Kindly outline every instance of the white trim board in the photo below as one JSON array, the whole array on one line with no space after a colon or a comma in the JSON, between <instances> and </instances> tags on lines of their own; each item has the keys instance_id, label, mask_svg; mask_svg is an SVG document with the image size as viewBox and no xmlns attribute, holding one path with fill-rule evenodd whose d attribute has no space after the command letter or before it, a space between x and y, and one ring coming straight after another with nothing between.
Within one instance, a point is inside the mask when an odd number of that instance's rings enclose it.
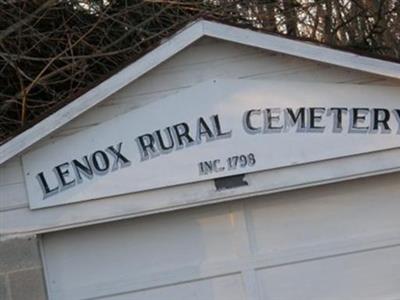
<instances>
[{"instance_id":1,"label":"white trim board","mask_svg":"<svg viewBox=\"0 0 400 300\"><path fill-rule=\"evenodd\" d=\"M206 36L255 47L312 60L344 67L393 78L400 79L400 64L362 56L356 54L315 45L306 42L298 41L241 28L203 20L200 20L189 25L156 48L119 72L48 117L4 144L0 146L0 165L21 152L97 104L157 66L199 39Z\"/></svg>"},{"instance_id":2,"label":"white trim board","mask_svg":"<svg viewBox=\"0 0 400 300\"><path fill-rule=\"evenodd\" d=\"M0 240L32 234L38 234L138 217L169 211L225 202L233 200L277 193L357 179L400 172L400 148L386 150L310 163L292 167L288 167L247 174L245 179L250 185L237 188L216 191L213 180L211 180L135 193L133 202L131 194L77 203L32 211L28 207L0 212L0 220L7 220L3 225L0 231ZM380 180L386 180L386 176Z\"/></svg>"}]
</instances>

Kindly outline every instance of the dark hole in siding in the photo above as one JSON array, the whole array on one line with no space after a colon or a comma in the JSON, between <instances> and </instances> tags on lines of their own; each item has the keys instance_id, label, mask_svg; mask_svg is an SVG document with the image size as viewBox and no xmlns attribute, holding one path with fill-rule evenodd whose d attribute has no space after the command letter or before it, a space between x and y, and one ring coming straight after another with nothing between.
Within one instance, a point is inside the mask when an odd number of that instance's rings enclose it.
<instances>
[{"instance_id":1,"label":"dark hole in siding","mask_svg":"<svg viewBox=\"0 0 400 300\"><path fill-rule=\"evenodd\" d=\"M215 179L214 181L217 191L226 189L230 189L243 186L247 186L249 184L248 183L245 179L245 174L239 174L241 175L237 175L220 178Z\"/></svg>"}]
</instances>

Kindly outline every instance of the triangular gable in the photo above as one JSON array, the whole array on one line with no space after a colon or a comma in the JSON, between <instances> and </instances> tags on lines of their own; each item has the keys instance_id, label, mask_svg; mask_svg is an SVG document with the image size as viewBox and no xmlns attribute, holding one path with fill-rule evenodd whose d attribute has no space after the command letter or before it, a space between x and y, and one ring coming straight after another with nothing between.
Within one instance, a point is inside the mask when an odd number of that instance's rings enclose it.
<instances>
[{"instance_id":1,"label":"triangular gable","mask_svg":"<svg viewBox=\"0 0 400 300\"><path fill-rule=\"evenodd\" d=\"M53 114L29 129L20 134L0 147L0 165L6 161L21 152L97 104L160 64L202 37L207 36L251 46L308 59L394 78L400 79L400 64L375 59L311 44L235 27L208 21L201 20L190 25L138 60Z\"/></svg>"}]
</instances>

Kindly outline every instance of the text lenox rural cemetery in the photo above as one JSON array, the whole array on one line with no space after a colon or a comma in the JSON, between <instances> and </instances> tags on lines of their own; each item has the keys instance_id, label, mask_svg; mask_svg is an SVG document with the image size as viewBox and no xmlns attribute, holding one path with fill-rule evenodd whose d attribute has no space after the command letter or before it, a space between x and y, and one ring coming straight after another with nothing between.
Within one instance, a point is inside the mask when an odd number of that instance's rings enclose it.
<instances>
[{"instance_id":1,"label":"text lenox rural cemetery","mask_svg":"<svg viewBox=\"0 0 400 300\"><path fill-rule=\"evenodd\" d=\"M208 117L199 117L196 121L195 126L191 126L186 122L177 123L136 137L132 137L132 141L121 141L114 145L110 145L104 149L95 149L90 153L85 153L75 159L58 164L49 172L41 172L36 175L36 179L42 190L44 199L78 185L86 180L91 180L96 176L102 176L110 172L114 172L122 168L132 167L135 163L143 163L162 155L167 155L172 152L189 147L234 137L234 133L224 121L220 115L216 114ZM293 131L300 133L324 133L329 126L333 133L382 134L388 134L395 130L396 134L400 134L400 109L389 110L383 108L301 107L299 108L277 108L253 109L245 111L242 116L242 128L247 134L256 135L281 134ZM256 164L256 158L253 153L239 153L235 156L198 162L197 168L200 177L215 172L221 172L243 167L250 167ZM124 152L124 144L129 142L136 143L140 161L132 162L132 153ZM55 185L49 185L49 176L54 176L57 180ZM390 120L395 120L396 128L391 128Z\"/></svg>"}]
</instances>

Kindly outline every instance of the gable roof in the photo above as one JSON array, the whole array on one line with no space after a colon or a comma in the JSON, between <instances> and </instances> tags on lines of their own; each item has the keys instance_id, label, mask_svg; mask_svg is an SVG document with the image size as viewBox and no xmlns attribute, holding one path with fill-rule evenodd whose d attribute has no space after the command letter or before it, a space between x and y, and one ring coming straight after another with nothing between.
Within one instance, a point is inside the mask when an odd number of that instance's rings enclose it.
<instances>
[{"instance_id":1,"label":"gable roof","mask_svg":"<svg viewBox=\"0 0 400 300\"><path fill-rule=\"evenodd\" d=\"M210 37L264 49L294 56L375 74L393 78L400 79L400 64L329 48L305 42L286 38L205 20L200 20L189 25L156 48L106 80L32 127L23 132L4 144L0 146L0 164L18 154L100 102L168 59L202 37Z\"/></svg>"}]
</instances>

